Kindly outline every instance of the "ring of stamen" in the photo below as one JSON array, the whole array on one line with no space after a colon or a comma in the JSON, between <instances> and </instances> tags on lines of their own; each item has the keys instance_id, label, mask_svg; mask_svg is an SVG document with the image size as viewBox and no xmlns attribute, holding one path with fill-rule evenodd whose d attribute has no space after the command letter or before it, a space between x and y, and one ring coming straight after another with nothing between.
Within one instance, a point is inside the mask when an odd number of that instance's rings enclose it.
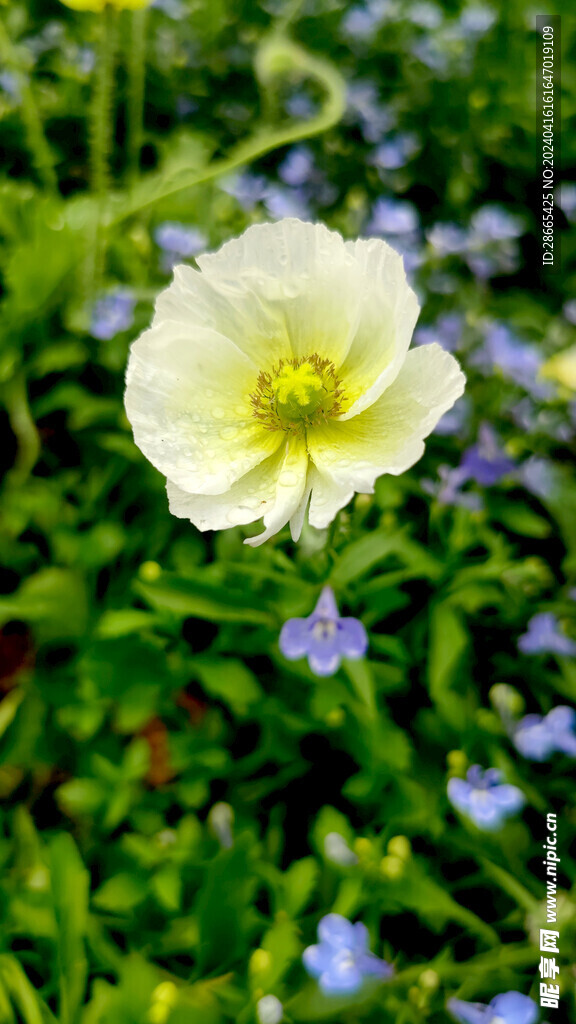
<instances>
[{"instance_id":1,"label":"ring of stamen","mask_svg":"<svg viewBox=\"0 0 576 1024\"><path fill-rule=\"evenodd\" d=\"M272 431L281 430L293 433L302 433L309 427L333 417L343 410L344 392L332 361L313 354L306 357L280 361L270 372L262 371L257 380L255 390L250 396L253 413L265 429Z\"/></svg>"}]
</instances>

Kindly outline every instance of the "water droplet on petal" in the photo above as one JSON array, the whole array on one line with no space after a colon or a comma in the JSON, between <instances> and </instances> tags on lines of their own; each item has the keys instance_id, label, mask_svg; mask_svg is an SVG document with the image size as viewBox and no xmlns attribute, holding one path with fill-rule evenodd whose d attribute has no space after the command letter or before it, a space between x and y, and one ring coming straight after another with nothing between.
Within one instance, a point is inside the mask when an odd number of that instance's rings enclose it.
<instances>
[{"instance_id":1,"label":"water droplet on petal","mask_svg":"<svg viewBox=\"0 0 576 1024\"><path fill-rule=\"evenodd\" d=\"M223 419L226 414L225 410L221 407L214 407L212 410L212 416L216 419Z\"/></svg>"},{"instance_id":2,"label":"water droplet on petal","mask_svg":"<svg viewBox=\"0 0 576 1024\"><path fill-rule=\"evenodd\" d=\"M291 487L295 486L298 482L298 478L297 474L290 470L285 470L280 473L279 479L279 484L282 486Z\"/></svg>"},{"instance_id":3,"label":"water droplet on petal","mask_svg":"<svg viewBox=\"0 0 576 1024\"><path fill-rule=\"evenodd\" d=\"M236 427L232 426L227 427L222 429L219 433L220 438L223 440L232 440L237 436L238 432Z\"/></svg>"}]
</instances>

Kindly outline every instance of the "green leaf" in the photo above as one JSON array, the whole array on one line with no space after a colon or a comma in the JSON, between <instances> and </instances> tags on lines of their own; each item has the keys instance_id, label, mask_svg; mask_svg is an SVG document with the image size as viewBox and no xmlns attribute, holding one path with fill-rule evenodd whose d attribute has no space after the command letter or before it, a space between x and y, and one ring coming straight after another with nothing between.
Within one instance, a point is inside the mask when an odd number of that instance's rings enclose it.
<instances>
[{"instance_id":1,"label":"green leaf","mask_svg":"<svg viewBox=\"0 0 576 1024\"><path fill-rule=\"evenodd\" d=\"M38 636L43 640L51 640L78 637L86 631L88 615L87 597L84 581L79 575L71 570L49 567L42 570L25 580L14 594L0 598L0 623L4 623L12 619L20 619L35 626Z\"/></svg>"},{"instance_id":2,"label":"green leaf","mask_svg":"<svg viewBox=\"0 0 576 1024\"><path fill-rule=\"evenodd\" d=\"M255 925L255 916L251 903L258 881L251 871L246 842L236 840L235 846L229 850L223 850L209 863L196 905L200 936L196 966L198 971L204 974L213 969L222 969L224 963L231 963L246 949Z\"/></svg>"},{"instance_id":3,"label":"green leaf","mask_svg":"<svg viewBox=\"0 0 576 1024\"><path fill-rule=\"evenodd\" d=\"M184 579L166 573L157 581L150 583L135 581L134 588L137 594L150 606L160 612L167 612L179 618L194 617L216 622L233 622L274 627L276 621L271 614L263 609L251 606L247 601L246 592L235 590L203 581Z\"/></svg>"},{"instance_id":4,"label":"green leaf","mask_svg":"<svg viewBox=\"0 0 576 1024\"><path fill-rule=\"evenodd\" d=\"M317 883L319 872L318 864L313 857L307 857L292 863L289 869L284 874L280 899L281 908L292 918L297 918L308 904Z\"/></svg>"},{"instance_id":5,"label":"green leaf","mask_svg":"<svg viewBox=\"0 0 576 1024\"><path fill-rule=\"evenodd\" d=\"M469 643L468 633L457 610L448 602L434 604L430 616L430 646L428 664L428 678L431 697L441 714L449 724L458 731L462 731L466 725L467 711L462 696L455 691L454 686L458 677L458 672Z\"/></svg>"},{"instance_id":6,"label":"green leaf","mask_svg":"<svg viewBox=\"0 0 576 1024\"><path fill-rule=\"evenodd\" d=\"M132 873L122 872L107 880L97 891L93 898L94 905L101 909L110 911L119 914L127 914L147 897L148 887L145 881Z\"/></svg>"},{"instance_id":7,"label":"green leaf","mask_svg":"<svg viewBox=\"0 0 576 1024\"><path fill-rule=\"evenodd\" d=\"M57 943L60 1001L59 1003L61 1024L73 1024L86 994L87 964L85 949L85 938L87 922L89 883L89 876L71 836L61 832L51 840L48 847L50 876L53 904L57 927Z\"/></svg>"},{"instance_id":8,"label":"green leaf","mask_svg":"<svg viewBox=\"0 0 576 1024\"><path fill-rule=\"evenodd\" d=\"M262 700L263 694L255 676L241 661L235 659L222 657L218 659L213 659L202 657L196 657L194 661L194 670L206 691L215 697L223 700L241 714L245 712L248 706Z\"/></svg>"}]
</instances>

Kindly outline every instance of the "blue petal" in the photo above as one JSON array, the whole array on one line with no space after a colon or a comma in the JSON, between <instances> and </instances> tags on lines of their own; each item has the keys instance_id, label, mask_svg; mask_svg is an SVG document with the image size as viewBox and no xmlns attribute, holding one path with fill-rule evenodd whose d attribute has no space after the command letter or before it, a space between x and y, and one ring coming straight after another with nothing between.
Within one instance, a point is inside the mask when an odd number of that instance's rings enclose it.
<instances>
[{"instance_id":1,"label":"blue petal","mask_svg":"<svg viewBox=\"0 0 576 1024\"><path fill-rule=\"evenodd\" d=\"M558 706L549 712L545 717L546 724L551 730L562 732L573 732L576 727L576 710L568 706Z\"/></svg>"},{"instance_id":2,"label":"blue petal","mask_svg":"<svg viewBox=\"0 0 576 1024\"><path fill-rule=\"evenodd\" d=\"M469 782L459 778L453 778L449 780L447 788L448 797L451 802L457 809L466 813L469 813L471 795L474 791Z\"/></svg>"},{"instance_id":3,"label":"blue petal","mask_svg":"<svg viewBox=\"0 0 576 1024\"><path fill-rule=\"evenodd\" d=\"M341 658L339 654L327 651L325 652L316 652L309 654L308 660L310 668L315 675L323 677L327 677L333 675L340 666Z\"/></svg>"},{"instance_id":4,"label":"blue petal","mask_svg":"<svg viewBox=\"0 0 576 1024\"><path fill-rule=\"evenodd\" d=\"M471 797L469 810L468 812L471 818L479 828L487 830L497 829L500 825L504 816L503 812L492 799L492 791L484 790L474 790Z\"/></svg>"},{"instance_id":5,"label":"blue petal","mask_svg":"<svg viewBox=\"0 0 576 1024\"><path fill-rule=\"evenodd\" d=\"M356 958L356 963L363 976L377 976L384 979L390 977L394 972L393 966L371 953L365 953Z\"/></svg>"},{"instance_id":6,"label":"blue petal","mask_svg":"<svg viewBox=\"0 0 576 1024\"><path fill-rule=\"evenodd\" d=\"M328 970L322 974L319 980L320 987L325 994L350 993L358 991L362 984L362 976L354 960L346 949L335 954Z\"/></svg>"},{"instance_id":7,"label":"blue petal","mask_svg":"<svg viewBox=\"0 0 576 1024\"><path fill-rule=\"evenodd\" d=\"M319 978L321 974L328 970L334 955L334 949L325 943L318 944L307 947L302 954L302 959L306 970L312 977Z\"/></svg>"},{"instance_id":8,"label":"blue petal","mask_svg":"<svg viewBox=\"0 0 576 1024\"><path fill-rule=\"evenodd\" d=\"M324 618L336 621L339 617L338 609L334 595L330 586L325 586L322 591L316 606L312 614L315 619L320 618Z\"/></svg>"},{"instance_id":9,"label":"blue petal","mask_svg":"<svg viewBox=\"0 0 576 1024\"><path fill-rule=\"evenodd\" d=\"M309 623L307 619L299 618L294 618L287 621L282 628L279 639L279 646L282 653L288 660L295 660L301 658L307 653L310 641Z\"/></svg>"},{"instance_id":10,"label":"blue petal","mask_svg":"<svg viewBox=\"0 0 576 1024\"><path fill-rule=\"evenodd\" d=\"M524 794L518 787L508 784L504 784L490 790L490 796L496 806L508 814L513 814L524 806L525 800Z\"/></svg>"},{"instance_id":11,"label":"blue petal","mask_svg":"<svg viewBox=\"0 0 576 1024\"><path fill-rule=\"evenodd\" d=\"M463 1024L488 1024L492 1015L490 1008L484 1004L476 1003L472 1003L453 998L448 1000L447 1007L450 1013L458 1019Z\"/></svg>"},{"instance_id":12,"label":"blue petal","mask_svg":"<svg viewBox=\"0 0 576 1024\"><path fill-rule=\"evenodd\" d=\"M334 951L345 949L349 951L354 950L357 939L354 925L341 915L335 913L331 913L323 917L319 923L318 928L318 936L322 943L326 943Z\"/></svg>"},{"instance_id":13,"label":"blue petal","mask_svg":"<svg viewBox=\"0 0 576 1024\"><path fill-rule=\"evenodd\" d=\"M338 631L336 637L337 644L342 655L351 658L361 658L365 653L368 646L368 639L365 628L362 622L355 618L351 617L340 619L338 626Z\"/></svg>"},{"instance_id":14,"label":"blue petal","mask_svg":"<svg viewBox=\"0 0 576 1024\"><path fill-rule=\"evenodd\" d=\"M516 991L510 991L495 997L490 1003L490 1007L494 1015L491 1019L500 1018L507 1024L534 1024L540 1014L537 1006L532 999Z\"/></svg>"},{"instance_id":15,"label":"blue petal","mask_svg":"<svg viewBox=\"0 0 576 1024\"><path fill-rule=\"evenodd\" d=\"M547 761L555 749L556 745L554 737L541 716L531 715L525 717L517 726L513 735L513 742L517 749L525 758L540 762Z\"/></svg>"}]
</instances>

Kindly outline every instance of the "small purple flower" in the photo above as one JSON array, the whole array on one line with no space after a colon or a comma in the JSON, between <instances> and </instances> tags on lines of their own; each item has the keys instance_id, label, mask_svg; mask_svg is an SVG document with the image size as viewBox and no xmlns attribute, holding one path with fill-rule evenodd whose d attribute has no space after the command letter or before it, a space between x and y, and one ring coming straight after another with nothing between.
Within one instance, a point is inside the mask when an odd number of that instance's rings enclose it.
<instances>
[{"instance_id":1,"label":"small purple flower","mask_svg":"<svg viewBox=\"0 0 576 1024\"><path fill-rule=\"evenodd\" d=\"M160 223L154 232L154 239L157 245L166 253L172 256L183 258L188 258L194 256L203 251L207 244L206 236L200 230L175 222L166 222Z\"/></svg>"},{"instance_id":2,"label":"small purple flower","mask_svg":"<svg viewBox=\"0 0 576 1024\"><path fill-rule=\"evenodd\" d=\"M419 224L418 212L412 203L405 201L399 201L389 198L381 198L376 201L372 210L372 216L368 225L367 231L369 235L375 234L398 235L410 234L418 230Z\"/></svg>"},{"instance_id":3,"label":"small purple flower","mask_svg":"<svg viewBox=\"0 0 576 1024\"><path fill-rule=\"evenodd\" d=\"M371 160L374 165L383 170L396 170L404 167L420 148L416 139L412 134L404 133L390 137L377 148Z\"/></svg>"},{"instance_id":4,"label":"small purple flower","mask_svg":"<svg viewBox=\"0 0 576 1024\"><path fill-rule=\"evenodd\" d=\"M557 752L566 754L571 757L576 757L576 710L570 707L562 705L555 708L544 716L533 714L528 715L523 718L515 725L512 737L513 742L517 749L525 758L540 762L548 760L552 754Z\"/></svg>"},{"instance_id":5,"label":"small purple flower","mask_svg":"<svg viewBox=\"0 0 576 1024\"><path fill-rule=\"evenodd\" d=\"M380 103L377 91L373 83L360 81L350 84L347 93L347 120L355 120L359 122L363 137L367 142L375 143L381 140L382 136L394 126L394 119L388 107Z\"/></svg>"},{"instance_id":6,"label":"small purple flower","mask_svg":"<svg viewBox=\"0 0 576 1024\"><path fill-rule=\"evenodd\" d=\"M502 782L502 773L495 769L482 770L479 765L474 765L468 770L466 780L454 777L449 780L447 790L449 800L456 809L467 816L483 831L494 831L499 829L507 818L521 809L525 802L524 795L518 787Z\"/></svg>"},{"instance_id":7,"label":"small purple flower","mask_svg":"<svg viewBox=\"0 0 576 1024\"><path fill-rule=\"evenodd\" d=\"M460 26L465 36L471 34L480 36L488 32L497 19L496 12L487 6L477 5L465 9L460 16Z\"/></svg>"},{"instance_id":8,"label":"small purple flower","mask_svg":"<svg viewBox=\"0 0 576 1024\"><path fill-rule=\"evenodd\" d=\"M475 212L471 220L471 230L473 238L480 242L493 242L516 238L522 235L524 227L522 219L509 213L506 209L495 204L489 204L482 207Z\"/></svg>"},{"instance_id":9,"label":"small purple flower","mask_svg":"<svg viewBox=\"0 0 576 1024\"><path fill-rule=\"evenodd\" d=\"M285 184L295 187L306 184L311 178L314 168L314 162L313 157L309 149L304 146L296 146L291 149L286 157L280 165L278 171L279 176Z\"/></svg>"},{"instance_id":10,"label":"small purple flower","mask_svg":"<svg viewBox=\"0 0 576 1024\"><path fill-rule=\"evenodd\" d=\"M312 614L306 618L294 618L287 621L282 628L279 640L280 649L286 658L293 661L307 656L310 668L317 676L331 676L339 669L342 657L357 659L363 657L367 649L368 639L363 623L354 617L340 617L332 589L325 586Z\"/></svg>"},{"instance_id":11,"label":"small purple flower","mask_svg":"<svg viewBox=\"0 0 576 1024\"><path fill-rule=\"evenodd\" d=\"M486 335L483 348L474 361L486 372L496 367L500 369L503 375L517 384L536 397L545 398L552 393L552 389L548 383L537 379L544 358L536 347L524 342L514 335L510 329L503 324L495 323L490 326Z\"/></svg>"},{"instance_id":12,"label":"small purple flower","mask_svg":"<svg viewBox=\"0 0 576 1024\"><path fill-rule=\"evenodd\" d=\"M516 991L510 991L494 997L489 1004L473 1003L451 998L447 1004L448 1011L462 1024L535 1024L539 1015L538 1007L532 999Z\"/></svg>"},{"instance_id":13,"label":"small purple flower","mask_svg":"<svg viewBox=\"0 0 576 1024\"><path fill-rule=\"evenodd\" d=\"M498 482L515 468L515 463L507 457L499 445L496 433L489 424L485 423L480 426L478 439L477 443L466 450L461 461L461 467L467 471L469 477L484 486L491 486Z\"/></svg>"},{"instance_id":14,"label":"small purple flower","mask_svg":"<svg viewBox=\"0 0 576 1024\"><path fill-rule=\"evenodd\" d=\"M420 2L412 5L407 11L406 16L411 23L423 28L431 30L437 28L442 24L443 18L443 12L435 4L427 2Z\"/></svg>"},{"instance_id":15,"label":"small purple flower","mask_svg":"<svg viewBox=\"0 0 576 1024\"><path fill-rule=\"evenodd\" d=\"M463 492L462 488L470 479L467 469L460 466L455 468L442 464L438 469L439 481L435 482L426 478L422 480L422 489L427 493L435 497L440 505L453 506L459 506L474 511L478 511L483 507L481 496L472 492Z\"/></svg>"},{"instance_id":16,"label":"small purple flower","mask_svg":"<svg viewBox=\"0 0 576 1024\"><path fill-rule=\"evenodd\" d=\"M100 340L110 340L118 334L129 329L133 325L134 315L134 298L131 291L126 288L118 288L97 300L93 308L90 329L91 336Z\"/></svg>"},{"instance_id":17,"label":"small purple flower","mask_svg":"<svg viewBox=\"0 0 576 1024\"><path fill-rule=\"evenodd\" d=\"M227 178L220 183L220 187L228 194L233 196L237 200L244 210L252 210L256 204L264 199L268 186L268 182L263 176L251 174L247 171L232 178Z\"/></svg>"},{"instance_id":18,"label":"small purple flower","mask_svg":"<svg viewBox=\"0 0 576 1024\"><path fill-rule=\"evenodd\" d=\"M576 643L560 631L559 623L555 615L550 612L543 612L535 615L529 620L527 632L518 639L518 649L525 654L532 654L551 653L559 655L570 656L576 655Z\"/></svg>"},{"instance_id":19,"label":"small purple flower","mask_svg":"<svg viewBox=\"0 0 576 1024\"><path fill-rule=\"evenodd\" d=\"M557 492L559 484L558 472L554 463L544 457L530 456L522 465L520 471L520 481L526 489L540 499L551 498Z\"/></svg>"},{"instance_id":20,"label":"small purple flower","mask_svg":"<svg viewBox=\"0 0 576 1024\"><path fill-rule=\"evenodd\" d=\"M468 242L468 236L466 230L455 224L451 223L435 223L426 233L428 241L437 254L441 256L445 256L459 254L466 250Z\"/></svg>"},{"instance_id":21,"label":"small purple flower","mask_svg":"<svg viewBox=\"0 0 576 1024\"><path fill-rule=\"evenodd\" d=\"M339 914L331 913L322 918L318 926L318 934L319 944L307 947L303 954L303 963L308 973L313 977L318 979L320 989L327 995L347 993L351 994L359 991L365 978L369 976L374 976L384 980L393 973L393 967L368 951L368 929L360 922L353 924Z\"/></svg>"}]
</instances>

